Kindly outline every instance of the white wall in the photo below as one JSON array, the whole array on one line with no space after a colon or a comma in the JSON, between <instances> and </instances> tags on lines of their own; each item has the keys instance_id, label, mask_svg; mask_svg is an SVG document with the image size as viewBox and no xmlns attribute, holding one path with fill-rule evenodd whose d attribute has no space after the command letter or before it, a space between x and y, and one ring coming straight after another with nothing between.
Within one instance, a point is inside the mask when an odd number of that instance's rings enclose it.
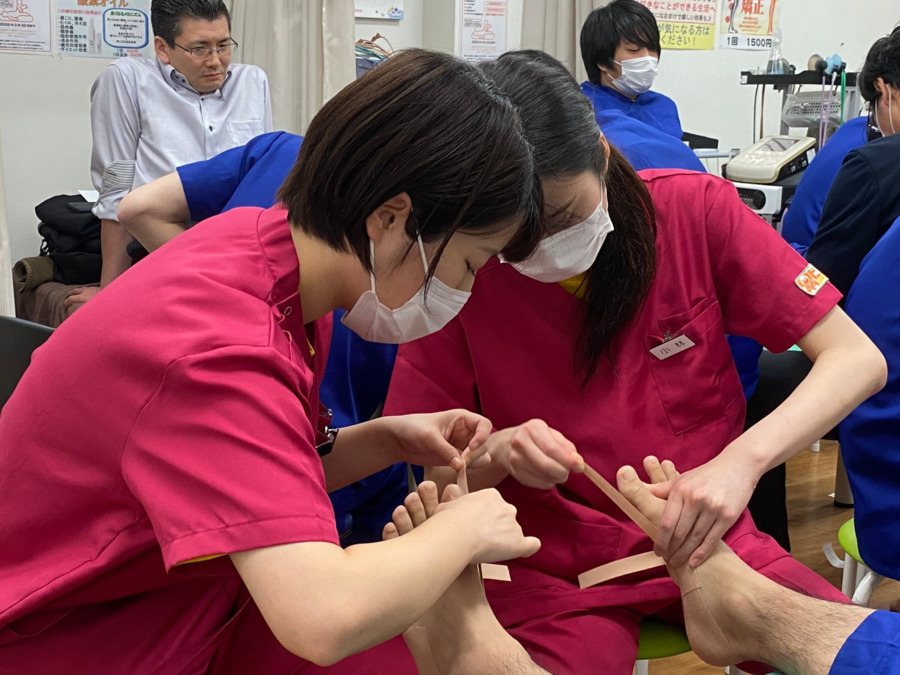
<instances>
[{"instance_id":1,"label":"white wall","mask_svg":"<svg viewBox=\"0 0 900 675\"><path fill-rule=\"evenodd\" d=\"M356 18L356 38L370 40L377 32L387 38L395 50L408 48L423 47L423 0L404 0L404 19L399 20L366 19ZM382 40L377 43L385 47Z\"/></svg>"},{"instance_id":2,"label":"white wall","mask_svg":"<svg viewBox=\"0 0 900 675\"><path fill-rule=\"evenodd\" d=\"M34 207L46 198L57 194L73 193L78 189L90 189L90 156L91 146L89 108L90 87L99 72L109 63L109 59L89 58L60 58L43 55L0 53L0 132L2 136L3 158L12 262L24 257L37 254L40 244Z\"/></svg>"},{"instance_id":3,"label":"white wall","mask_svg":"<svg viewBox=\"0 0 900 675\"><path fill-rule=\"evenodd\" d=\"M717 50L711 51L682 51L668 50L664 52L655 89L673 98L677 104L684 130L718 138L722 149L745 148L751 144L754 86L740 86L740 71L766 67L768 52ZM784 0L781 21L783 36L782 55L799 70L805 70L808 58L814 53L829 56L837 52L854 72L860 68L872 43L889 32L900 19L900 4L895 0L869 0L855 4L844 0ZM781 94L766 87L765 134L779 134Z\"/></svg>"},{"instance_id":4,"label":"white wall","mask_svg":"<svg viewBox=\"0 0 900 675\"><path fill-rule=\"evenodd\" d=\"M49 56L0 53L0 117L12 261L36 253L40 244L33 207L48 196L90 187L89 165L90 157L89 92L92 82L108 61L90 58L58 58ZM739 71L765 66L768 53L718 50L707 52L681 52L668 50L661 61L657 89L676 100L685 130L718 138L722 148L745 147L751 143L753 87L739 85ZM873 41L887 33L900 18L900 7L895 0L868 0L864 3L850 3L845 0L785 0L783 8L784 56L802 69L812 52L829 55L837 51L856 71ZM427 4L446 0L405 0L406 18L400 21L357 19L356 37L369 39L378 31L387 37L396 49L423 46L423 17ZM767 90L766 133L777 133L780 97ZM520 22L520 0L514 0L511 9L508 44L512 48L519 45L515 26Z\"/></svg>"}]
</instances>

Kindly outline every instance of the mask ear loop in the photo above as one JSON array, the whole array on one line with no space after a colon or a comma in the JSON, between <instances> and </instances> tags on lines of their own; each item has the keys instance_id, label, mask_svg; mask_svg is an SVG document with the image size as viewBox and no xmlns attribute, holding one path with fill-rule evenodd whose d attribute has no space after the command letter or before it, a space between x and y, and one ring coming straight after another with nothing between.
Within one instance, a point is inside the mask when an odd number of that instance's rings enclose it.
<instances>
[{"instance_id":1,"label":"mask ear loop","mask_svg":"<svg viewBox=\"0 0 900 675\"><path fill-rule=\"evenodd\" d=\"M370 259L371 269L370 273L371 291L375 294L375 280L374 269L375 265L374 246L374 241L370 240Z\"/></svg>"},{"instance_id":2,"label":"mask ear loop","mask_svg":"<svg viewBox=\"0 0 900 675\"><path fill-rule=\"evenodd\" d=\"M892 87L886 84L885 86L888 91L888 114L891 127L892 134L896 133L894 126L892 104Z\"/></svg>"}]
</instances>

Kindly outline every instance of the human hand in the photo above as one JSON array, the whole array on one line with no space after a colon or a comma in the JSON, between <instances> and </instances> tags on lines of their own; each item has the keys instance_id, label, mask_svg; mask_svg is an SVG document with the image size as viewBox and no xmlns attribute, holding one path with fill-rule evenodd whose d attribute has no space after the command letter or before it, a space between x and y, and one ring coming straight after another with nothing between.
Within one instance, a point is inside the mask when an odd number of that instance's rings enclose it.
<instances>
[{"instance_id":1,"label":"human hand","mask_svg":"<svg viewBox=\"0 0 900 675\"><path fill-rule=\"evenodd\" d=\"M667 501L661 518L659 532L654 551L674 567L679 567L689 561L692 568L700 565L715 549L717 543L736 521L748 504L757 480L757 474L745 464L737 461L731 456L721 455L703 465L665 482L651 485L649 489L654 495Z\"/></svg>"},{"instance_id":2,"label":"human hand","mask_svg":"<svg viewBox=\"0 0 900 675\"><path fill-rule=\"evenodd\" d=\"M69 316L75 311L95 296L101 289L97 286L87 286L69 290L63 302Z\"/></svg>"},{"instance_id":3,"label":"human hand","mask_svg":"<svg viewBox=\"0 0 900 675\"><path fill-rule=\"evenodd\" d=\"M567 480L570 471L583 472L583 459L577 452L574 445L559 432L546 424L543 420L533 419L516 427L512 427L495 433L491 445L492 458L501 462L511 476L524 485L540 489L549 489Z\"/></svg>"},{"instance_id":4,"label":"human hand","mask_svg":"<svg viewBox=\"0 0 900 675\"><path fill-rule=\"evenodd\" d=\"M392 512L392 521L384 526L383 539L388 540L407 533L418 527L437 513L444 513L455 518L473 534L477 549L472 563L497 562L531 555L539 549L540 543L536 537L525 537L515 517L516 511L515 507L505 502L495 489L487 489L465 495L456 484L447 486L439 503L436 483L424 481Z\"/></svg>"},{"instance_id":5,"label":"human hand","mask_svg":"<svg viewBox=\"0 0 900 675\"><path fill-rule=\"evenodd\" d=\"M435 466L448 465L457 472L466 465L481 466L491 461L484 444L491 432L492 426L486 417L461 409L456 409L437 413L415 414L381 418L391 423L391 450L396 460L424 466Z\"/></svg>"},{"instance_id":6,"label":"human hand","mask_svg":"<svg viewBox=\"0 0 900 675\"><path fill-rule=\"evenodd\" d=\"M525 536L516 518L516 508L504 500L496 489L489 488L466 494L454 483L445 488L440 505L435 509L434 514L446 513L455 517L472 533L476 547L475 555L471 562L476 564L507 561L515 558L531 556L539 550L541 543L536 537Z\"/></svg>"}]
</instances>

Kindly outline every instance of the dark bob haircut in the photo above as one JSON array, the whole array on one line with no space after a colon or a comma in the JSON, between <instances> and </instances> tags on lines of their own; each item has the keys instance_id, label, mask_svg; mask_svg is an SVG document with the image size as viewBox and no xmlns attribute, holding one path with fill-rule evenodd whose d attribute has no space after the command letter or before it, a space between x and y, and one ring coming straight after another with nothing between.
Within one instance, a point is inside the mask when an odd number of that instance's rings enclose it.
<instances>
[{"instance_id":1,"label":"dark bob haircut","mask_svg":"<svg viewBox=\"0 0 900 675\"><path fill-rule=\"evenodd\" d=\"M601 84L601 72L599 65L609 69L614 67L613 59L617 48L623 40L645 48L657 54L661 53L659 28L655 17L649 9L635 0L614 0L607 5L591 12L583 25L580 36L580 43L582 58L589 80L595 84Z\"/></svg>"},{"instance_id":2,"label":"dark bob haircut","mask_svg":"<svg viewBox=\"0 0 900 675\"><path fill-rule=\"evenodd\" d=\"M868 52L865 63L858 76L858 86L860 94L867 103L873 103L879 94L875 86L875 80L881 77L886 85L890 85L895 89L900 90L900 25L887 36L876 41Z\"/></svg>"},{"instance_id":3,"label":"dark bob haircut","mask_svg":"<svg viewBox=\"0 0 900 675\"><path fill-rule=\"evenodd\" d=\"M386 201L405 191L412 201L412 216L406 222L406 233L412 242L419 234L426 242L442 242L428 272L430 278L450 237L458 230L470 233L497 233L517 225L516 233L502 253L509 260L522 260L532 253L539 239L540 184L534 171L532 152L517 113L508 98L475 67L450 55L422 50L411 50L399 53L343 89L322 107L310 124L297 161L279 192L292 224L337 250L352 251L369 272L371 268L366 218Z\"/></svg>"}]
</instances>

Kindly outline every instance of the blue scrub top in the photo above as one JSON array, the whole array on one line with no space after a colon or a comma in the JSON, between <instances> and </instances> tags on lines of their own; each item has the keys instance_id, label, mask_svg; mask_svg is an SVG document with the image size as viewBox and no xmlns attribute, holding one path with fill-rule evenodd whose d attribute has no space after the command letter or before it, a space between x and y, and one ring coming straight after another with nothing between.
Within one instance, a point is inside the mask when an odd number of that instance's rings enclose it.
<instances>
[{"instance_id":1,"label":"blue scrub top","mask_svg":"<svg viewBox=\"0 0 900 675\"><path fill-rule=\"evenodd\" d=\"M596 110L617 110L630 117L656 128L680 141L683 135L682 129L676 105L670 98L657 92L649 91L639 95L633 100L612 88L585 81L581 86L582 93L591 100Z\"/></svg>"},{"instance_id":2,"label":"blue scrub top","mask_svg":"<svg viewBox=\"0 0 900 675\"><path fill-rule=\"evenodd\" d=\"M267 208L275 204L277 192L297 159L303 138L286 132L272 132L255 137L245 145L230 149L210 159L182 166L177 169L187 200L192 220L198 222L235 207L253 206Z\"/></svg>"},{"instance_id":3,"label":"blue scrub top","mask_svg":"<svg viewBox=\"0 0 900 675\"><path fill-rule=\"evenodd\" d=\"M210 159L179 167L178 171L193 221L202 220L232 208L245 206L270 207L275 203L277 193L297 159L303 138L286 132L274 132L257 136L244 146L231 149ZM366 342L340 323L341 310L334 313L334 325L326 371L320 386L320 400L334 412L333 427L344 427L370 419L385 399L398 346ZM380 538L381 527L389 520L392 509L401 502L407 493L406 465L399 464L330 494L334 506L338 529L343 532L353 523L353 534L347 543ZM369 501L364 510L359 507Z\"/></svg>"},{"instance_id":4,"label":"blue scrub top","mask_svg":"<svg viewBox=\"0 0 900 675\"><path fill-rule=\"evenodd\" d=\"M888 382L882 390L859 405L840 425L841 450L854 498L854 515L860 554L866 565L880 574L900 580L900 305L897 301L896 290L900 281L900 218L898 218L864 259L846 302L845 311L876 344L888 363Z\"/></svg>"},{"instance_id":5,"label":"blue scrub top","mask_svg":"<svg viewBox=\"0 0 900 675\"><path fill-rule=\"evenodd\" d=\"M830 670L828 675L900 675L900 614L881 610L870 614L849 637L842 646Z\"/></svg>"},{"instance_id":6,"label":"blue scrub top","mask_svg":"<svg viewBox=\"0 0 900 675\"><path fill-rule=\"evenodd\" d=\"M782 221L782 237L802 255L805 255L818 227L827 195L846 155L852 150L865 144L867 139L867 116L862 116L848 121L837 130L818 153L803 174L794 196Z\"/></svg>"},{"instance_id":7,"label":"blue scrub top","mask_svg":"<svg viewBox=\"0 0 900 675\"><path fill-rule=\"evenodd\" d=\"M682 169L705 172L705 167L690 148L681 141L658 129L631 117L616 109L595 109L595 115L600 128L609 141L621 151L632 166L637 170L653 168Z\"/></svg>"}]
</instances>

